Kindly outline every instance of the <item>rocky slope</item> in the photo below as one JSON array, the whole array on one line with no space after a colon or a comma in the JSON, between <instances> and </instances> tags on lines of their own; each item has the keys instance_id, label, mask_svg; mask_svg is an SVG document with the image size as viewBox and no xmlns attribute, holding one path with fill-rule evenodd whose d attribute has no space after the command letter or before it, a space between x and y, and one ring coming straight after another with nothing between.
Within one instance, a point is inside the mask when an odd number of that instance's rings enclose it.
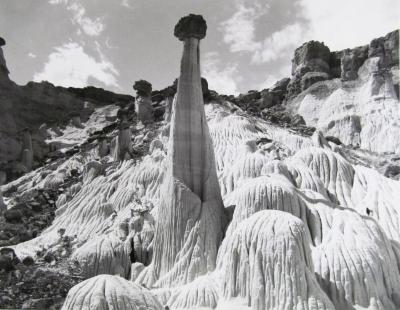
<instances>
[{"instance_id":1,"label":"rocky slope","mask_svg":"<svg viewBox=\"0 0 400 310\"><path fill-rule=\"evenodd\" d=\"M119 95L98 88L90 87L82 89L57 87L47 82L36 83L30 82L24 86L17 85L8 78L9 73L2 49L6 48L5 41L1 38L0 52L0 170L7 172L7 179L11 180L30 170L23 163L23 131L28 130L31 134L33 168L38 168L49 157L56 156L54 147L46 142L48 130L57 131L59 127L64 128L71 122L79 126L79 121L86 121L96 108L111 104L125 106L134 101L133 97L126 95Z\"/></svg>"},{"instance_id":2,"label":"rocky slope","mask_svg":"<svg viewBox=\"0 0 400 310\"><path fill-rule=\"evenodd\" d=\"M397 95L394 91L396 66L393 49L396 31L369 46L334 54L317 42L307 43L295 51L293 78L281 81L269 90L251 92L236 98L219 96L202 83L199 67L199 41L206 35L206 23L200 16L191 15L182 19L175 28L175 34L183 43L181 74L177 84L160 91L151 92L151 84L142 80L135 83L140 99L133 108L131 99L93 89L66 89L49 86L53 93L37 99L50 107L49 98L57 93L66 94L81 104L92 102L86 116L73 114L64 126L42 127L44 145L53 149L43 157L49 161L0 187L0 243L0 307L84 309L356 309L400 309L400 233L399 218L400 182L396 180L397 154L396 139L373 146L382 134L395 135L399 120ZM34 84L32 93L26 95L27 88L14 85L4 72L3 82L23 96L34 97L40 84ZM347 117L327 129L322 124L352 112L360 118L357 126L349 125ZM370 51L383 44L386 71L379 67L383 60ZM11 107L19 107L16 99L8 99ZM24 150L30 150L29 144L21 140ZM0 185L7 181L3 172ZM51 157L51 151L64 155ZM368 124L374 114L376 123ZM8 117L17 117L8 110Z\"/></svg>"}]
</instances>

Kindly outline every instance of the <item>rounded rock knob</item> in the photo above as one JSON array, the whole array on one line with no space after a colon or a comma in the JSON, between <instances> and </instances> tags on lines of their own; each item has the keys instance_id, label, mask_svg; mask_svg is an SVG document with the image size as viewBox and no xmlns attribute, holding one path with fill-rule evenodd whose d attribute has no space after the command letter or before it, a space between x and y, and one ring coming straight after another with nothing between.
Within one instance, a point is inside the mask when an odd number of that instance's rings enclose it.
<instances>
[{"instance_id":1,"label":"rounded rock knob","mask_svg":"<svg viewBox=\"0 0 400 310\"><path fill-rule=\"evenodd\" d=\"M191 14L181 18L175 27L174 31L174 35L181 41L183 41L188 38L196 38L200 40L206 36L207 25L205 19L200 15Z\"/></svg>"}]
</instances>

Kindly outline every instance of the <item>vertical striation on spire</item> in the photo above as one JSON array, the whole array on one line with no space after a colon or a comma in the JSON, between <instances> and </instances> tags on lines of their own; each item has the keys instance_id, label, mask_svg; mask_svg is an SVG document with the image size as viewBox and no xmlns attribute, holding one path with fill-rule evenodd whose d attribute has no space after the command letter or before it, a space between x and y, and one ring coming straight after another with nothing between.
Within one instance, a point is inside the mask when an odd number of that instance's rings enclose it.
<instances>
[{"instance_id":1,"label":"vertical striation on spire","mask_svg":"<svg viewBox=\"0 0 400 310\"><path fill-rule=\"evenodd\" d=\"M205 37L207 25L202 16L192 14L181 19L175 28L175 34L184 45L177 95L173 104L169 142L167 172L161 190L162 195L155 235L154 246L154 257L150 268L139 276L138 281L147 285L164 286L174 286L190 282L198 276L214 270L218 248L223 235L223 205L216 170L214 151L205 115L200 72L199 55L199 40Z\"/></svg>"}]
</instances>

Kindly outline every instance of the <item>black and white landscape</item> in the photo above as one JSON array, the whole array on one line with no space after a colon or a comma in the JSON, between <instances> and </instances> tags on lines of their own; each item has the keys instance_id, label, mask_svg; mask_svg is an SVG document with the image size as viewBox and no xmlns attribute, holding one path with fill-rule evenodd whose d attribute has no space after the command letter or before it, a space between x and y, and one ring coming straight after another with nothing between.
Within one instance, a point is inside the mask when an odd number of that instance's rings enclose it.
<instances>
[{"instance_id":1,"label":"black and white landscape","mask_svg":"<svg viewBox=\"0 0 400 310\"><path fill-rule=\"evenodd\" d=\"M400 310L400 113L399 90L399 29L384 33L361 46L335 51L321 41L307 41L291 51L291 75L280 79L269 87L240 94L227 94L213 86L214 75L203 76L202 45L212 31L221 31L206 24L213 17L194 13L176 17L176 23L168 29L169 39L179 45L181 58L176 70L179 76L167 86L156 91L146 74L130 82L134 96L91 86L80 87L56 86L47 81L31 82L21 86L12 81L6 62L8 37L0 38L0 308L14 309L113 310L213 309L226 310L326 310ZM50 5L64 5L81 18L71 22L92 37L104 30L85 14L84 1L51 0ZM249 13L252 2L237 1L238 9ZM122 0L124 11L135 10L135 4ZM59 62L60 72L70 72L69 63ZM222 26L241 19L235 15Z\"/></svg>"}]
</instances>

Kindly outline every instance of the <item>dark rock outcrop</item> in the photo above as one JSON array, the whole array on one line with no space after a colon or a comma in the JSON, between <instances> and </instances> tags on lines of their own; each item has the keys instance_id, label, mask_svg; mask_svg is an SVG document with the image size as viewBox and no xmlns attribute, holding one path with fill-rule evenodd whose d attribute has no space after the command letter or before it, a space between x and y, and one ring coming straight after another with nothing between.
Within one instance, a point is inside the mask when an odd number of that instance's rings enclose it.
<instances>
[{"instance_id":1,"label":"dark rock outcrop","mask_svg":"<svg viewBox=\"0 0 400 310\"><path fill-rule=\"evenodd\" d=\"M201 15L190 14L182 18L179 21L176 25L174 30L174 34L181 42L188 38L193 38L202 39L205 37L207 29L207 25L204 19Z\"/></svg>"},{"instance_id":2,"label":"dark rock outcrop","mask_svg":"<svg viewBox=\"0 0 400 310\"><path fill-rule=\"evenodd\" d=\"M367 46L363 46L352 49L347 49L343 51L339 52L340 57L340 76L343 81L355 80L358 76L358 70L362 65L368 57L368 50Z\"/></svg>"},{"instance_id":3,"label":"dark rock outcrop","mask_svg":"<svg viewBox=\"0 0 400 310\"><path fill-rule=\"evenodd\" d=\"M5 39L0 39L0 56L0 163L6 164L4 169L8 171L9 181L13 179L23 172L18 166L24 149L19 134L26 127L31 129L33 160L33 170L39 165L49 153L50 147L45 143L46 135L44 128L50 127L49 114L52 118L52 122L58 126L66 125L74 114L79 114L82 121L86 121L95 108L108 104L114 104L124 107L131 106L135 99L133 96L116 94L96 87L74 88L57 87L48 82L30 82L23 86L18 86L7 77L9 73L1 46L5 46Z\"/></svg>"},{"instance_id":4,"label":"dark rock outcrop","mask_svg":"<svg viewBox=\"0 0 400 310\"><path fill-rule=\"evenodd\" d=\"M309 87L313 84L319 81L328 79L330 72L330 66L329 66L331 54L329 48L322 43L317 41L311 41L305 43L300 47L295 50L295 54L292 60L292 78L287 88L288 92L288 98L292 98Z\"/></svg>"},{"instance_id":5,"label":"dark rock outcrop","mask_svg":"<svg viewBox=\"0 0 400 310\"><path fill-rule=\"evenodd\" d=\"M385 36L372 40L370 44L340 51L330 52L329 48L320 42L314 41L306 42L300 47L296 49L292 63L292 76L287 87L286 99L292 99L315 83L328 79L339 78L344 82L351 81L358 78L358 71L367 59L373 57L380 57L379 67L382 72L399 65L399 31L397 30L389 33ZM398 91L398 84L395 80L395 87Z\"/></svg>"},{"instance_id":6,"label":"dark rock outcrop","mask_svg":"<svg viewBox=\"0 0 400 310\"><path fill-rule=\"evenodd\" d=\"M290 78L285 78L281 80L280 80L273 85L270 89L266 89L261 92L262 101L261 104L261 108L269 108L282 103L285 99L286 97L287 87L290 81Z\"/></svg>"},{"instance_id":7,"label":"dark rock outcrop","mask_svg":"<svg viewBox=\"0 0 400 310\"><path fill-rule=\"evenodd\" d=\"M6 43L4 39L0 37L0 81L5 80L9 80L8 76L9 72L8 67L7 69L5 58L3 52L2 47L6 45Z\"/></svg>"},{"instance_id":8,"label":"dark rock outcrop","mask_svg":"<svg viewBox=\"0 0 400 310\"><path fill-rule=\"evenodd\" d=\"M139 80L134 83L133 88L136 92L138 96L148 97L151 95L152 89L152 84L147 81L143 80Z\"/></svg>"}]
</instances>

